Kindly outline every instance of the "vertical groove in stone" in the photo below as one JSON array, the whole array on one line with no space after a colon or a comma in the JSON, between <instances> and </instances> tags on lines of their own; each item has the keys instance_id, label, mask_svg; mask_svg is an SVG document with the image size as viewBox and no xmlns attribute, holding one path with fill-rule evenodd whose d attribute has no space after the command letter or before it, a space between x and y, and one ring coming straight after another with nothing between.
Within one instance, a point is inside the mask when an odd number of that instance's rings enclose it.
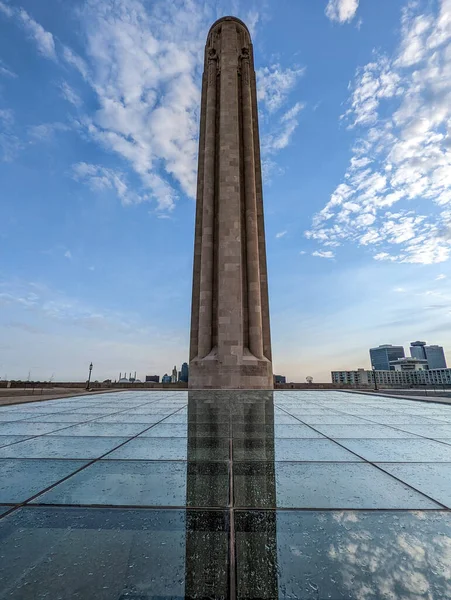
<instances>
[{"instance_id":1,"label":"vertical groove in stone","mask_svg":"<svg viewBox=\"0 0 451 600\"><path fill-rule=\"evenodd\" d=\"M263 193L261 163L260 142L258 120L258 112L256 78L254 68L251 71L251 88L253 111L254 146L255 166L256 196L259 248L259 257L262 311L263 346L264 356L272 362L271 336L270 329L269 304L266 250L264 218L263 201ZM251 42L250 46L251 64L254 65L253 54L253 46Z\"/></svg>"},{"instance_id":2,"label":"vertical groove in stone","mask_svg":"<svg viewBox=\"0 0 451 600\"><path fill-rule=\"evenodd\" d=\"M215 50L210 48L208 57L205 129L205 150L204 163L201 252L200 277L200 295L198 357L202 358L209 354L212 348L212 318L213 306L212 297L213 293L214 225L215 162L216 124L216 91L217 59Z\"/></svg>"},{"instance_id":3,"label":"vertical groove in stone","mask_svg":"<svg viewBox=\"0 0 451 600\"><path fill-rule=\"evenodd\" d=\"M243 334L242 343L244 348L249 348L249 328L248 309L247 288L248 284L247 275L247 259L246 228L246 208L244 182L245 176L243 148L243 104L242 75L241 64L237 72L238 82L238 104L239 126L239 137L240 159L239 163L240 193L240 215L241 237L242 286L243 304Z\"/></svg>"},{"instance_id":4,"label":"vertical groove in stone","mask_svg":"<svg viewBox=\"0 0 451 600\"><path fill-rule=\"evenodd\" d=\"M223 366L237 366L242 350L242 313L243 307L241 269L241 229L239 216L241 204L240 199L240 166L238 107L238 56L236 23L229 21L221 25L220 85L220 126L219 131L220 141L219 196L218 200L219 218L218 290L218 357Z\"/></svg>"},{"instance_id":5,"label":"vertical groove in stone","mask_svg":"<svg viewBox=\"0 0 451 600\"><path fill-rule=\"evenodd\" d=\"M220 129L219 125L220 113L219 109L220 87L220 78L217 73L216 82L216 96L215 119L215 127L216 131L215 148L214 183L214 221L213 244L213 288L212 292L213 296L212 301L212 337L211 342L212 348L217 347L218 343L218 253L219 227L219 210L218 206L219 190L219 174L220 152Z\"/></svg>"},{"instance_id":6,"label":"vertical groove in stone","mask_svg":"<svg viewBox=\"0 0 451 600\"><path fill-rule=\"evenodd\" d=\"M202 91L201 110L199 140L199 153L197 183L197 196L195 222L194 257L193 266L193 277L192 296L191 319L190 352L190 360L193 360L198 354L199 309L201 251L202 229L203 187L205 147L205 136L206 96L207 78L204 72L202 80Z\"/></svg>"},{"instance_id":7,"label":"vertical groove in stone","mask_svg":"<svg viewBox=\"0 0 451 600\"><path fill-rule=\"evenodd\" d=\"M244 183L245 196L247 263L247 298L249 329L249 348L252 354L259 358L263 357L262 315L258 232L255 171L255 161L253 127L253 116L251 90L249 49L243 47L242 62L242 93L243 127Z\"/></svg>"}]
</instances>

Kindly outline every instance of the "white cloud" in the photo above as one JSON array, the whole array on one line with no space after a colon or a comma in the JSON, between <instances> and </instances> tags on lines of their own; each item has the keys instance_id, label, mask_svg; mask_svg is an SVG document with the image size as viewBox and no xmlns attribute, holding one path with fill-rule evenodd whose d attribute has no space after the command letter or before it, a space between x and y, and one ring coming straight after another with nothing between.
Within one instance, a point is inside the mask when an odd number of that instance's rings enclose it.
<instances>
[{"instance_id":1,"label":"white cloud","mask_svg":"<svg viewBox=\"0 0 451 600\"><path fill-rule=\"evenodd\" d=\"M83 102L75 90L65 81L60 86L62 96L70 103L74 105L77 109L81 106Z\"/></svg>"},{"instance_id":2,"label":"white cloud","mask_svg":"<svg viewBox=\"0 0 451 600\"><path fill-rule=\"evenodd\" d=\"M397 287L392 290L396 293L404 293L406 292L405 288L401 287Z\"/></svg>"},{"instance_id":3,"label":"white cloud","mask_svg":"<svg viewBox=\"0 0 451 600\"><path fill-rule=\"evenodd\" d=\"M358 8L359 4L359 0L329 0L325 10L325 14L330 20L335 21L342 23L351 21L354 17Z\"/></svg>"},{"instance_id":4,"label":"white cloud","mask_svg":"<svg viewBox=\"0 0 451 600\"><path fill-rule=\"evenodd\" d=\"M0 109L0 122L3 126L5 129L11 127L14 122L14 111L11 109Z\"/></svg>"},{"instance_id":5,"label":"white cloud","mask_svg":"<svg viewBox=\"0 0 451 600\"><path fill-rule=\"evenodd\" d=\"M275 237L278 239L284 237L287 233L287 232L285 229L284 231L278 232Z\"/></svg>"},{"instance_id":6,"label":"white cloud","mask_svg":"<svg viewBox=\"0 0 451 600\"><path fill-rule=\"evenodd\" d=\"M124 176L121 172L98 165L89 164L84 162L76 163L72 168L72 175L74 179L85 183L94 191L98 191L113 190L117 195L124 206L127 205L139 203L148 199L145 195L141 196L129 189Z\"/></svg>"},{"instance_id":7,"label":"white cloud","mask_svg":"<svg viewBox=\"0 0 451 600\"><path fill-rule=\"evenodd\" d=\"M53 35L47 31L28 14L24 9L11 7L0 1L0 10L6 17L15 19L18 23L28 34L31 39L33 39L37 47L39 53L48 58L56 61L57 59Z\"/></svg>"},{"instance_id":8,"label":"white cloud","mask_svg":"<svg viewBox=\"0 0 451 600\"><path fill-rule=\"evenodd\" d=\"M38 125L32 126L28 129L29 135L33 138L37 140L48 140L52 139L55 133L59 131L65 132L69 130L68 126L64 124L59 122L53 123L45 123Z\"/></svg>"},{"instance_id":9,"label":"white cloud","mask_svg":"<svg viewBox=\"0 0 451 600\"><path fill-rule=\"evenodd\" d=\"M312 254L312 256L330 259L335 257L335 256L334 252L330 251L314 251Z\"/></svg>"},{"instance_id":10,"label":"white cloud","mask_svg":"<svg viewBox=\"0 0 451 600\"><path fill-rule=\"evenodd\" d=\"M13 132L13 125L15 120L14 111L10 109L0 109L0 160L7 162L13 161L16 157L19 151L23 148L23 144Z\"/></svg>"},{"instance_id":11,"label":"white cloud","mask_svg":"<svg viewBox=\"0 0 451 600\"><path fill-rule=\"evenodd\" d=\"M7 67L4 62L0 59L0 75L7 77L16 78L17 78L17 74Z\"/></svg>"},{"instance_id":12,"label":"white cloud","mask_svg":"<svg viewBox=\"0 0 451 600\"><path fill-rule=\"evenodd\" d=\"M193 198L196 188L197 148L200 91L196 83L203 59L202 52L208 17L191 2L157 3L145 6L137 0L119 0L113 4L107 1L87 2L82 13L82 21L86 31L90 79L100 107L94 117L86 117L83 122L89 135L106 148L119 154L128 161L160 208L172 209L177 196L177 187Z\"/></svg>"},{"instance_id":13,"label":"white cloud","mask_svg":"<svg viewBox=\"0 0 451 600\"><path fill-rule=\"evenodd\" d=\"M448 277L444 274L441 274L437 276L436 279L438 281L446 279Z\"/></svg>"},{"instance_id":14,"label":"white cloud","mask_svg":"<svg viewBox=\"0 0 451 600\"><path fill-rule=\"evenodd\" d=\"M263 67L257 70L257 88L260 105L264 105L270 113L274 112L282 106L300 78L305 72L305 68L293 67L284 68L278 63L267 67Z\"/></svg>"},{"instance_id":15,"label":"white cloud","mask_svg":"<svg viewBox=\"0 0 451 600\"><path fill-rule=\"evenodd\" d=\"M85 80L89 80L89 76L88 69L86 62L72 50L68 46L63 46L63 57L66 62L77 70L78 70Z\"/></svg>"},{"instance_id":16,"label":"white cloud","mask_svg":"<svg viewBox=\"0 0 451 600\"><path fill-rule=\"evenodd\" d=\"M351 91L348 109L343 117L359 134L354 144L353 155L343 181L338 185L323 209L315 215L311 230L305 235L324 244L354 242L370 248L378 247L374 259L427 264L447 261L451 256L451 29L451 0L441 0L439 13L419 12L419 3L409 3L403 13L400 45L392 57L375 55L372 61L358 70Z\"/></svg>"},{"instance_id":17,"label":"white cloud","mask_svg":"<svg viewBox=\"0 0 451 600\"><path fill-rule=\"evenodd\" d=\"M29 14L23 9L19 9L18 14L19 18L24 28L35 42L40 53L44 56L53 60L57 60L53 35L44 29L41 25L31 18Z\"/></svg>"},{"instance_id":18,"label":"white cloud","mask_svg":"<svg viewBox=\"0 0 451 600\"><path fill-rule=\"evenodd\" d=\"M6 4L4 2L0 1L0 12L2 12L5 16L10 17L12 17L14 13L13 9Z\"/></svg>"},{"instance_id":19,"label":"white cloud","mask_svg":"<svg viewBox=\"0 0 451 600\"><path fill-rule=\"evenodd\" d=\"M253 38L254 41L256 36L256 31L257 25L260 20L260 15L258 11L254 10L249 10L244 20L250 32L252 38Z\"/></svg>"},{"instance_id":20,"label":"white cloud","mask_svg":"<svg viewBox=\"0 0 451 600\"><path fill-rule=\"evenodd\" d=\"M280 117L278 125L274 127L273 132L264 136L262 143L262 151L264 155L273 154L287 147L290 142L292 136L299 124L298 115L305 106L299 102L296 104Z\"/></svg>"},{"instance_id":21,"label":"white cloud","mask_svg":"<svg viewBox=\"0 0 451 600\"><path fill-rule=\"evenodd\" d=\"M64 257L70 260L72 259L72 255L70 251L71 250L67 250L64 254Z\"/></svg>"}]
</instances>

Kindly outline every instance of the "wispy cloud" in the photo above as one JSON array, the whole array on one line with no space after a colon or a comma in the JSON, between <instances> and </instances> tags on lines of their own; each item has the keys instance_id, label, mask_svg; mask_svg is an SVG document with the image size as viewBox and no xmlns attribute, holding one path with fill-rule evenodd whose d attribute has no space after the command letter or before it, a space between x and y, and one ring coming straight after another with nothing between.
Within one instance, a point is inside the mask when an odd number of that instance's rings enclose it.
<instances>
[{"instance_id":1,"label":"wispy cloud","mask_svg":"<svg viewBox=\"0 0 451 600\"><path fill-rule=\"evenodd\" d=\"M70 260L72 260L72 254L70 250L68 250L64 253L64 257Z\"/></svg>"},{"instance_id":2,"label":"wispy cloud","mask_svg":"<svg viewBox=\"0 0 451 600\"><path fill-rule=\"evenodd\" d=\"M325 10L325 14L330 20L340 22L338 23L343 23L351 21L354 17L357 11L359 4L359 0L329 0Z\"/></svg>"},{"instance_id":3,"label":"wispy cloud","mask_svg":"<svg viewBox=\"0 0 451 600\"><path fill-rule=\"evenodd\" d=\"M14 117L14 111L11 109L0 109L0 123L2 124L3 128L7 128L11 127L14 122L15 118Z\"/></svg>"},{"instance_id":4,"label":"wispy cloud","mask_svg":"<svg viewBox=\"0 0 451 600\"><path fill-rule=\"evenodd\" d=\"M53 60L57 60L53 35L47 31L28 14L24 9L20 9L17 13L19 19L22 25L29 35L35 42L38 50L42 55Z\"/></svg>"},{"instance_id":5,"label":"wispy cloud","mask_svg":"<svg viewBox=\"0 0 451 600\"><path fill-rule=\"evenodd\" d=\"M429 264L443 262L451 256L451 147L449 124L451 117L451 29L448 25L451 18L451 0L441 0L439 13L419 13L417 4L411 2L403 12L401 42L393 57L375 55L374 60L358 71L352 89L349 108L344 117L352 128L361 132L354 145L352 158L342 183L338 185L327 204L314 218L312 228L306 235L327 245L350 241L375 250L375 260Z\"/></svg>"},{"instance_id":6,"label":"wispy cloud","mask_svg":"<svg viewBox=\"0 0 451 600\"><path fill-rule=\"evenodd\" d=\"M279 63L258 69L257 74L257 85L259 102L271 113L276 111L282 106L302 75L305 73L305 68L297 67L291 67L283 68Z\"/></svg>"},{"instance_id":7,"label":"wispy cloud","mask_svg":"<svg viewBox=\"0 0 451 600\"><path fill-rule=\"evenodd\" d=\"M56 132L62 132L67 131L71 128L63 123L56 122L54 123L45 123L33 126L28 129L29 135L33 138L37 140L51 140Z\"/></svg>"},{"instance_id":8,"label":"wispy cloud","mask_svg":"<svg viewBox=\"0 0 451 600\"><path fill-rule=\"evenodd\" d=\"M283 230L285 231L278 232L275 237L278 239L283 237L287 234L287 230Z\"/></svg>"},{"instance_id":9,"label":"wispy cloud","mask_svg":"<svg viewBox=\"0 0 451 600\"><path fill-rule=\"evenodd\" d=\"M92 190L99 191L111 190L115 192L123 205L127 205L139 203L148 199L145 195L140 195L130 189L122 172L98 165L90 164L83 162L72 165L72 177L77 181L85 182Z\"/></svg>"},{"instance_id":10,"label":"wispy cloud","mask_svg":"<svg viewBox=\"0 0 451 600\"><path fill-rule=\"evenodd\" d=\"M4 2L0 1L0 13L2 13L6 16L10 18L13 17L14 13L14 12L13 8L12 8L6 4Z\"/></svg>"},{"instance_id":11,"label":"wispy cloud","mask_svg":"<svg viewBox=\"0 0 451 600\"><path fill-rule=\"evenodd\" d=\"M296 130L299 124L298 115L304 107L303 103L298 102L291 108L287 112L282 115L278 123L274 128L273 132L264 136L262 144L262 150L264 155L273 154L285 148L289 145L292 136Z\"/></svg>"},{"instance_id":12,"label":"wispy cloud","mask_svg":"<svg viewBox=\"0 0 451 600\"><path fill-rule=\"evenodd\" d=\"M312 254L312 256L323 258L331 259L335 257L335 256L334 252L330 251L314 251Z\"/></svg>"},{"instance_id":13,"label":"wispy cloud","mask_svg":"<svg viewBox=\"0 0 451 600\"><path fill-rule=\"evenodd\" d=\"M89 74L88 67L84 59L75 53L72 49L67 46L63 46L62 53L63 58L66 62L68 64L75 68L82 76L86 81L89 81Z\"/></svg>"},{"instance_id":14,"label":"wispy cloud","mask_svg":"<svg viewBox=\"0 0 451 600\"><path fill-rule=\"evenodd\" d=\"M0 109L0 159L5 162L11 162L17 155L19 151L23 148L23 144L13 132L13 126L15 119L14 111L11 109Z\"/></svg>"},{"instance_id":15,"label":"wispy cloud","mask_svg":"<svg viewBox=\"0 0 451 600\"><path fill-rule=\"evenodd\" d=\"M57 60L57 58L54 39L52 34L44 29L43 27L30 16L28 12L21 8L12 7L0 1L0 13L1 13L8 18L14 19L26 32L36 45L38 52L45 57L55 61Z\"/></svg>"},{"instance_id":16,"label":"wispy cloud","mask_svg":"<svg viewBox=\"0 0 451 600\"><path fill-rule=\"evenodd\" d=\"M1 59L0 62L0 75L7 77L13 78L17 78L17 74L10 69L5 64Z\"/></svg>"},{"instance_id":17,"label":"wispy cloud","mask_svg":"<svg viewBox=\"0 0 451 600\"><path fill-rule=\"evenodd\" d=\"M436 277L436 281L438 281L446 279L448 277L444 274L441 274Z\"/></svg>"},{"instance_id":18,"label":"wispy cloud","mask_svg":"<svg viewBox=\"0 0 451 600\"><path fill-rule=\"evenodd\" d=\"M61 94L66 100L77 108L79 108L83 103L80 97L76 91L65 81L60 85Z\"/></svg>"}]
</instances>

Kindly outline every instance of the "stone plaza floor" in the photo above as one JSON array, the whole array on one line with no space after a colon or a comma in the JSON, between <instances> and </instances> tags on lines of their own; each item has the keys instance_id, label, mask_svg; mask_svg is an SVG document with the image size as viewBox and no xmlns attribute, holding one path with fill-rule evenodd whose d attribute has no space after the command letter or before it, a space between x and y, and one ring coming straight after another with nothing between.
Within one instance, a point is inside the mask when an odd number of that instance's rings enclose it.
<instances>
[{"instance_id":1,"label":"stone plaza floor","mask_svg":"<svg viewBox=\"0 0 451 600\"><path fill-rule=\"evenodd\" d=\"M451 598L451 406L337 391L198 391L120 392L0 407L0 598L18 600L62 599L133 600L200 598L280 599L430 600Z\"/></svg>"}]
</instances>

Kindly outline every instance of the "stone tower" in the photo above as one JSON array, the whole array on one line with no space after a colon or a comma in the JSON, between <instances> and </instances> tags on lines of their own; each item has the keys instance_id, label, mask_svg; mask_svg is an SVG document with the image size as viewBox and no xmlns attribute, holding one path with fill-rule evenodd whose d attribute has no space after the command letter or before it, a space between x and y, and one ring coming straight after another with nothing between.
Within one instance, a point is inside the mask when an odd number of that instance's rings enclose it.
<instances>
[{"instance_id":1,"label":"stone tower","mask_svg":"<svg viewBox=\"0 0 451 600\"><path fill-rule=\"evenodd\" d=\"M224 17L213 24L208 34L206 46L202 91L195 236L189 378L189 387L196 389L208 388L225 389L273 389L273 382L262 192L261 168L256 89L252 42L246 25L235 17Z\"/></svg>"}]
</instances>

